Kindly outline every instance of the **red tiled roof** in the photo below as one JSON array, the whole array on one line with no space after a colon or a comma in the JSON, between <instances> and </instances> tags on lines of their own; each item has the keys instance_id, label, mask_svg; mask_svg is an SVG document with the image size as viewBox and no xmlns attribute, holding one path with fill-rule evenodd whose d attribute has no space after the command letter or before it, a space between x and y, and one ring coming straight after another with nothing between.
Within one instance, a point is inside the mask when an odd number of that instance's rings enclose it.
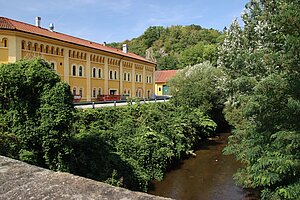
<instances>
[{"instance_id":1,"label":"red tiled roof","mask_svg":"<svg viewBox=\"0 0 300 200\"><path fill-rule=\"evenodd\" d=\"M164 83L166 82L175 76L177 72L177 70L163 70L161 71L156 71L155 74L155 83Z\"/></svg>"},{"instance_id":2,"label":"red tiled roof","mask_svg":"<svg viewBox=\"0 0 300 200\"><path fill-rule=\"evenodd\" d=\"M54 39L60 40L66 42L84 46L99 50L116 54L126 57L137 59L146 62L153 64L155 64L155 63L133 53L127 52L129 53L125 53L121 50L90 41L83 39L75 37L61 33L53 31L53 32L47 29L28 24L3 17L0 16L0 29L4 29L13 30L29 33Z\"/></svg>"}]
</instances>

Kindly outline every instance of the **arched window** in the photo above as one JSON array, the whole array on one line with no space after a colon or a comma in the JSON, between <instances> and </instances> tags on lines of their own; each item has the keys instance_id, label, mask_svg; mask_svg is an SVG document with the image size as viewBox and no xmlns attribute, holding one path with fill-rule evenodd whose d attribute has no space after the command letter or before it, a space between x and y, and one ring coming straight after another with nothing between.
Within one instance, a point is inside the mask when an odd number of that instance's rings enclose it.
<instances>
[{"instance_id":1,"label":"arched window","mask_svg":"<svg viewBox=\"0 0 300 200\"><path fill-rule=\"evenodd\" d=\"M150 82L149 81L149 77L147 75L146 79L146 83Z\"/></svg>"},{"instance_id":2,"label":"arched window","mask_svg":"<svg viewBox=\"0 0 300 200\"><path fill-rule=\"evenodd\" d=\"M84 56L84 60L86 60L86 56L87 54L85 52Z\"/></svg>"},{"instance_id":3,"label":"arched window","mask_svg":"<svg viewBox=\"0 0 300 200\"><path fill-rule=\"evenodd\" d=\"M82 98L83 94L83 89L81 87L79 90L79 94Z\"/></svg>"},{"instance_id":4,"label":"arched window","mask_svg":"<svg viewBox=\"0 0 300 200\"><path fill-rule=\"evenodd\" d=\"M79 52L77 52L76 57L77 58L79 58Z\"/></svg>"},{"instance_id":5,"label":"arched window","mask_svg":"<svg viewBox=\"0 0 300 200\"><path fill-rule=\"evenodd\" d=\"M124 75L123 80L126 81L127 75L125 72Z\"/></svg>"},{"instance_id":6,"label":"arched window","mask_svg":"<svg viewBox=\"0 0 300 200\"><path fill-rule=\"evenodd\" d=\"M59 48L57 46L56 51L56 55L59 55Z\"/></svg>"},{"instance_id":7,"label":"arched window","mask_svg":"<svg viewBox=\"0 0 300 200\"><path fill-rule=\"evenodd\" d=\"M98 70L98 77L101 78L102 76L102 72L100 71L102 71L100 67Z\"/></svg>"},{"instance_id":8,"label":"arched window","mask_svg":"<svg viewBox=\"0 0 300 200\"><path fill-rule=\"evenodd\" d=\"M79 66L79 76L82 77L83 75L83 66Z\"/></svg>"},{"instance_id":9,"label":"arched window","mask_svg":"<svg viewBox=\"0 0 300 200\"><path fill-rule=\"evenodd\" d=\"M110 75L109 77L112 81L113 77L113 72L114 71L110 70Z\"/></svg>"},{"instance_id":10,"label":"arched window","mask_svg":"<svg viewBox=\"0 0 300 200\"><path fill-rule=\"evenodd\" d=\"M80 58L83 59L83 54L82 52Z\"/></svg>"},{"instance_id":11,"label":"arched window","mask_svg":"<svg viewBox=\"0 0 300 200\"><path fill-rule=\"evenodd\" d=\"M72 57L74 58L76 54L75 55L75 51L73 51Z\"/></svg>"},{"instance_id":12,"label":"arched window","mask_svg":"<svg viewBox=\"0 0 300 200\"><path fill-rule=\"evenodd\" d=\"M54 54L54 47L52 45L51 50L51 52L49 53Z\"/></svg>"},{"instance_id":13,"label":"arched window","mask_svg":"<svg viewBox=\"0 0 300 200\"><path fill-rule=\"evenodd\" d=\"M127 90L125 88L124 90L124 94L126 94Z\"/></svg>"},{"instance_id":14,"label":"arched window","mask_svg":"<svg viewBox=\"0 0 300 200\"><path fill-rule=\"evenodd\" d=\"M74 87L73 90L73 95L76 95L76 87Z\"/></svg>"},{"instance_id":15,"label":"arched window","mask_svg":"<svg viewBox=\"0 0 300 200\"><path fill-rule=\"evenodd\" d=\"M56 63L52 62L50 64L52 70L55 70L55 64Z\"/></svg>"},{"instance_id":16,"label":"arched window","mask_svg":"<svg viewBox=\"0 0 300 200\"><path fill-rule=\"evenodd\" d=\"M45 52L48 53L49 53L49 46L47 45L45 49Z\"/></svg>"},{"instance_id":17,"label":"arched window","mask_svg":"<svg viewBox=\"0 0 300 200\"><path fill-rule=\"evenodd\" d=\"M138 82L139 75L137 73L136 76L136 82Z\"/></svg>"},{"instance_id":18,"label":"arched window","mask_svg":"<svg viewBox=\"0 0 300 200\"><path fill-rule=\"evenodd\" d=\"M117 71L115 71L114 74L114 79L117 80Z\"/></svg>"},{"instance_id":19,"label":"arched window","mask_svg":"<svg viewBox=\"0 0 300 200\"><path fill-rule=\"evenodd\" d=\"M92 95L93 98L96 98L96 88L93 88Z\"/></svg>"},{"instance_id":20,"label":"arched window","mask_svg":"<svg viewBox=\"0 0 300 200\"><path fill-rule=\"evenodd\" d=\"M28 42L27 49L30 50L31 50L31 42Z\"/></svg>"},{"instance_id":21,"label":"arched window","mask_svg":"<svg viewBox=\"0 0 300 200\"><path fill-rule=\"evenodd\" d=\"M72 67L72 75L75 76L76 76L76 66L74 64Z\"/></svg>"},{"instance_id":22,"label":"arched window","mask_svg":"<svg viewBox=\"0 0 300 200\"><path fill-rule=\"evenodd\" d=\"M127 80L130 81L130 73L128 73L127 76Z\"/></svg>"},{"instance_id":23,"label":"arched window","mask_svg":"<svg viewBox=\"0 0 300 200\"><path fill-rule=\"evenodd\" d=\"M142 75L139 75L139 82L142 82Z\"/></svg>"},{"instance_id":24,"label":"arched window","mask_svg":"<svg viewBox=\"0 0 300 200\"><path fill-rule=\"evenodd\" d=\"M34 45L34 51L37 51L38 48L38 44L36 42Z\"/></svg>"},{"instance_id":25,"label":"arched window","mask_svg":"<svg viewBox=\"0 0 300 200\"><path fill-rule=\"evenodd\" d=\"M61 49L61 56L64 56L64 49Z\"/></svg>"},{"instance_id":26,"label":"arched window","mask_svg":"<svg viewBox=\"0 0 300 200\"><path fill-rule=\"evenodd\" d=\"M5 37L3 40L3 45L4 47L8 47L8 41Z\"/></svg>"},{"instance_id":27,"label":"arched window","mask_svg":"<svg viewBox=\"0 0 300 200\"><path fill-rule=\"evenodd\" d=\"M93 68L92 73L92 77L95 78L96 76L96 68Z\"/></svg>"},{"instance_id":28,"label":"arched window","mask_svg":"<svg viewBox=\"0 0 300 200\"><path fill-rule=\"evenodd\" d=\"M98 95L101 95L101 88L98 88Z\"/></svg>"},{"instance_id":29,"label":"arched window","mask_svg":"<svg viewBox=\"0 0 300 200\"><path fill-rule=\"evenodd\" d=\"M22 48L22 50L25 50L26 42L23 40L21 44Z\"/></svg>"},{"instance_id":30,"label":"arched window","mask_svg":"<svg viewBox=\"0 0 300 200\"><path fill-rule=\"evenodd\" d=\"M43 50L44 47L42 43L40 46L40 52L43 52L44 48Z\"/></svg>"}]
</instances>

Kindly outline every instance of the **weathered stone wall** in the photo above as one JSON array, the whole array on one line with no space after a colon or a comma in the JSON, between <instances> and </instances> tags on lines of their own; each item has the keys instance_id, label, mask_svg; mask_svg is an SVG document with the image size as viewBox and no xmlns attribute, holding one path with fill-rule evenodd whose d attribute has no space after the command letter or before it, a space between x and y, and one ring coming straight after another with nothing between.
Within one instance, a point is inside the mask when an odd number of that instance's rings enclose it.
<instances>
[{"instance_id":1,"label":"weathered stone wall","mask_svg":"<svg viewBox=\"0 0 300 200\"><path fill-rule=\"evenodd\" d=\"M0 200L9 199L13 200L18 199L69 199L76 199L89 200L93 199L122 200L134 200L138 199L145 200L155 200L153 199L161 200L166 199L159 197L150 195L143 193L130 191L126 189L111 186L107 184L67 173L55 172L45 169L27 164L20 161L14 160L6 157L0 156Z\"/></svg>"}]
</instances>

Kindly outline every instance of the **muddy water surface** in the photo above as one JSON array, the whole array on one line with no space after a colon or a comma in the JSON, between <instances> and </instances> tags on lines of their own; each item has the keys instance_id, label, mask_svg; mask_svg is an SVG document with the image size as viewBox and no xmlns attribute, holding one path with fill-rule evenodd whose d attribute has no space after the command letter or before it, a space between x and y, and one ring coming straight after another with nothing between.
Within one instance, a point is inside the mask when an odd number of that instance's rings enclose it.
<instances>
[{"instance_id":1,"label":"muddy water surface","mask_svg":"<svg viewBox=\"0 0 300 200\"><path fill-rule=\"evenodd\" d=\"M221 153L226 144L229 134L225 133L201 145L201 149L195 152L196 156L183 161L178 168L167 173L163 181L159 182L153 182L153 189L148 193L160 196L168 197L180 200L252 200L257 199L254 194L240 188L235 185L232 176L239 167L241 165L231 156L226 156Z\"/></svg>"}]
</instances>

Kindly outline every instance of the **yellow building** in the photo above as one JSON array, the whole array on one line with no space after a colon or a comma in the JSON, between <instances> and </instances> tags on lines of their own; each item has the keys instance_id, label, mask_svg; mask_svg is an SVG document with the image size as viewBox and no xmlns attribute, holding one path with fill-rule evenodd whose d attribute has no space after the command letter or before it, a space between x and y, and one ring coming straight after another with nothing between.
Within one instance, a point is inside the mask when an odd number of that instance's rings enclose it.
<instances>
[{"instance_id":1,"label":"yellow building","mask_svg":"<svg viewBox=\"0 0 300 200\"><path fill-rule=\"evenodd\" d=\"M168 81L176 75L177 71L178 70L162 70L160 71L156 71L155 74L155 93L157 96L166 95L170 95L169 92L169 88L167 84Z\"/></svg>"},{"instance_id":2,"label":"yellow building","mask_svg":"<svg viewBox=\"0 0 300 200\"><path fill-rule=\"evenodd\" d=\"M48 61L62 80L69 84L74 95L81 98L81 101L95 101L98 95L105 94L124 95L132 97L149 98L154 92L154 81L155 63L135 54L128 52L128 47L124 44L122 50L106 46L105 44L101 44L64 34L54 31L54 27L51 23L48 30L40 26L40 17L36 17L36 24L32 25L10 19L4 17L0 17L0 63L11 63L23 59L35 57L40 57Z\"/></svg>"}]
</instances>

